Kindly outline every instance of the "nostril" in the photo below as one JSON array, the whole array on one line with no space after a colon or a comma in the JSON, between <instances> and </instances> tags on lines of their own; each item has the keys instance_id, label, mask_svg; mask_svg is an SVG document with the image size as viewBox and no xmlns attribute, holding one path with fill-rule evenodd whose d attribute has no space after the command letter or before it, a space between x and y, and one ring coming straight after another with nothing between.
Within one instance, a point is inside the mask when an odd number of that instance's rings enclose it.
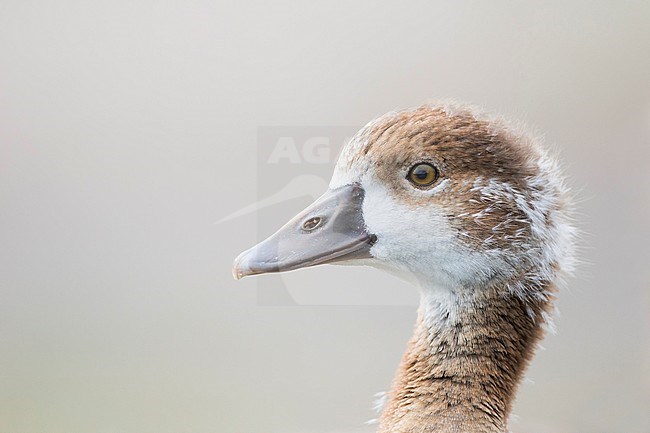
<instances>
[{"instance_id":1,"label":"nostril","mask_svg":"<svg viewBox=\"0 0 650 433\"><path fill-rule=\"evenodd\" d=\"M311 231L315 229L320 226L321 222L322 221L320 217L311 217L303 223L302 228L307 231Z\"/></svg>"}]
</instances>

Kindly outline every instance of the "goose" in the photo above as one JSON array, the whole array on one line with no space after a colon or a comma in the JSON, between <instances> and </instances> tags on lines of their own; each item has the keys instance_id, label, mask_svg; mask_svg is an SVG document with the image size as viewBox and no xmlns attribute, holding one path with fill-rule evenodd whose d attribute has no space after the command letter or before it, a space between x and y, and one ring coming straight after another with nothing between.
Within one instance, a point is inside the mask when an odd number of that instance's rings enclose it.
<instances>
[{"instance_id":1,"label":"goose","mask_svg":"<svg viewBox=\"0 0 650 433\"><path fill-rule=\"evenodd\" d=\"M570 194L557 163L536 138L502 119L461 104L433 103L406 110L390 112L366 124L342 149L327 192L267 239L236 257L232 272L236 279L257 274L289 271L322 264L351 264L377 267L414 284L421 292L416 323L379 418L378 432L505 433L517 388L541 338L551 325L555 294L573 269L575 229L572 222Z\"/></svg>"}]
</instances>

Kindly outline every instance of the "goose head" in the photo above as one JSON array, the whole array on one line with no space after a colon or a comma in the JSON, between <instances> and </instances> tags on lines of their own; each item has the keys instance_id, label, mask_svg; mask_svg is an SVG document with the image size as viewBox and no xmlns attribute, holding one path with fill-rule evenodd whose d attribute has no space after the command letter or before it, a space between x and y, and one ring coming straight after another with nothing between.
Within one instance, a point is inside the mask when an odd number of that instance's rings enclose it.
<instances>
[{"instance_id":1,"label":"goose head","mask_svg":"<svg viewBox=\"0 0 650 433\"><path fill-rule=\"evenodd\" d=\"M467 290L485 285L489 281L510 280L517 277L540 281L551 280L570 265L572 235L567 213L567 193L555 163L533 139L501 121L479 115L463 106L427 105L415 109L389 113L369 123L350 140L341 153L327 192L270 237L237 257L233 270L235 278L269 272L279 272L328 263L368 265L383 269L413 282L425 290ZM517 284L511 287L524 293L529 285Z\"/></svg>"}]
</instances>

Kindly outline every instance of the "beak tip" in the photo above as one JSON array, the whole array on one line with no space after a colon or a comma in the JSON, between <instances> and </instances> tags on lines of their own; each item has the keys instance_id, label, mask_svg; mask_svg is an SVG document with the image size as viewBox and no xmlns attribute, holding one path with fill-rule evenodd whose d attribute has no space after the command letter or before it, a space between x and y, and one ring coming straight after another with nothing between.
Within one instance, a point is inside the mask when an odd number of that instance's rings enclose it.
<instances>
[{"instance_id":1,"label":"beak tip","mask_svg":"<svg viewBox=\"0 0 650 433\"><path fill-rule=\"evenodd\" d=\"M245 251L240 254L235 258L232 269L232 275L235 280L239 280L247 276L253 275L260 272L258 272L252 269L252 264L255 263L255 257L254 250L256 249L252 248Z\"/></svg>"},{"instance_id":2,"label":"beak tip","mask_svg":"<svg viewBox=\"0 0 650 433\"><path fill-rule=\"evenodd\" d=\"M239 280L245 276L250 274L250 268L248 265L248 261L246 260L246 256L245 252L238 256L235 260L233 264L232 273L234 279Z\"/></svg>"}]
</instances>

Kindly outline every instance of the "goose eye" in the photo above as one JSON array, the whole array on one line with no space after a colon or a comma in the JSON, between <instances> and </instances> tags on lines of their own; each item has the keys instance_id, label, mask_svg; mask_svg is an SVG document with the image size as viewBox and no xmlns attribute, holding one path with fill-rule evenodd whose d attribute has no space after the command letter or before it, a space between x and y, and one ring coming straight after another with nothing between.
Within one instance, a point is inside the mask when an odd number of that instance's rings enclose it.
<instances>
[{"instance_id":1,"label":"goose eye","mask_svg":"<svg viewBox=\"0 0 650 433\"><path fill-rule=\"evenodd\" d=\"M407 178L410 182L419 187L430 186L436 181L438 177L438 173L437 169L433 166L427 163L420 163L415 165L410 169L408 173Z\"/></svg>"}]
</instances>

